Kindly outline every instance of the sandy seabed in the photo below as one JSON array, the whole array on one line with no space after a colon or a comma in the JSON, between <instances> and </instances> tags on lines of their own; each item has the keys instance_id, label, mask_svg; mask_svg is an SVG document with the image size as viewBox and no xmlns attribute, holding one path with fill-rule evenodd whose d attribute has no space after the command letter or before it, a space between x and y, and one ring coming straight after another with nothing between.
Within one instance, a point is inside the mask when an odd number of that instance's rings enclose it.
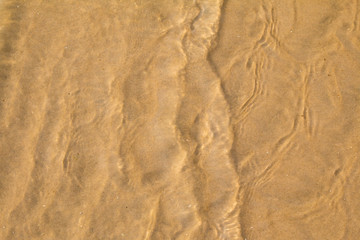
<instances>
[{"instance_id":1,"label":"sandy seabed","mask_svg":"<svg viewBox=\"0 0 360 240\"><path fill-rule=\"evenodd\" d=\"M0 240L182 240L360 240L360 0L120 0L1 0L0 9Z\"/></svg>"}]
</instances>

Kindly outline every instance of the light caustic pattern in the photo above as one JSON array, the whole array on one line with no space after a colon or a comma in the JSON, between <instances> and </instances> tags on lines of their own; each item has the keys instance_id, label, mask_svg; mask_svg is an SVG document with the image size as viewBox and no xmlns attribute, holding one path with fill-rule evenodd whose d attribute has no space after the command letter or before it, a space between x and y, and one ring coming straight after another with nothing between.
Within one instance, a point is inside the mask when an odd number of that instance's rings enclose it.
<instances>
[{"instance_id":1,"label":"light caustic pattern","mask_svg":"<svg viewBox=\"0 0 360 240\"><path fill-rule=\"evenodd\" d=\"M30 239L53 240L85 239L118 240L122 239L257 240L290 239L309 240L313 239L354 240L360 238L360 140L360 104L360 0L293 0L226 0L185 0L181 1L123 0L90 1L80 0L49 1L31 0L2 0L0 6L0 140L0 239Z\"/></svg>"}]
</instances>

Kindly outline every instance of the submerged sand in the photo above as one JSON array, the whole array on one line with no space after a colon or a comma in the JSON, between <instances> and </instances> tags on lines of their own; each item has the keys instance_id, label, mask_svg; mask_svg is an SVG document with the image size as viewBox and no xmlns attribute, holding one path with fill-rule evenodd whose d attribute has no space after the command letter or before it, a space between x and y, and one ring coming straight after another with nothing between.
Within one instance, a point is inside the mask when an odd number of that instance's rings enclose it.
<instances>
[{"instance_id":1,"label":"submerged sand","mask_svg":"<svg viewBox=\"0 0 360 240\"><path fill-rule=\"evenodd\" d=\"M173 0L51 0L2 0L0 6L0 239L31 240L68 240L77 239L122 240L149 239L230 240L360 240L360 0L244 0Z\"/></svg>"}]
</instances>

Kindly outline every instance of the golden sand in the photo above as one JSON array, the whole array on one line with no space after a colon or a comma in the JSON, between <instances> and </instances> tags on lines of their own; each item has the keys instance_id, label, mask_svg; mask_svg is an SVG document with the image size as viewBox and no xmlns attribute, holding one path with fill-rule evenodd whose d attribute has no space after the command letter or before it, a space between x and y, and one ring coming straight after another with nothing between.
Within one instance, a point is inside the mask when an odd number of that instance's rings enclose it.
<instances>
[{"instance_id":1,"label":"golden sand","mask_svg":"<svg viewBox=\"0 0 360 240\"><path fill-rule=\"evenodd\" d=\"M171 240L360 240L360 0L172 0L2 0L0 6L0 240Z\"/></svg>"}]
</instances>

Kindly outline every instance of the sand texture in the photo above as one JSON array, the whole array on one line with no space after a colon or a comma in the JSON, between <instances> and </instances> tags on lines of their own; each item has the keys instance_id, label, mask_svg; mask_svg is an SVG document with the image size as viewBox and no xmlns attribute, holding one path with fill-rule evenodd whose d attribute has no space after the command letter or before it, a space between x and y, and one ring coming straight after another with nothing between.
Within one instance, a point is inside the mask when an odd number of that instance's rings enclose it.
<instances>
[{"instance_id":1,"label":"sand texture","mask_svg":"<svg viewBox=\"0 0 360 240\"><path fill-rule=\"evenodd\" d=\"M0 240L360 240L360 0L58 0L0 0Z\"/></svg>"}]
</instances>

